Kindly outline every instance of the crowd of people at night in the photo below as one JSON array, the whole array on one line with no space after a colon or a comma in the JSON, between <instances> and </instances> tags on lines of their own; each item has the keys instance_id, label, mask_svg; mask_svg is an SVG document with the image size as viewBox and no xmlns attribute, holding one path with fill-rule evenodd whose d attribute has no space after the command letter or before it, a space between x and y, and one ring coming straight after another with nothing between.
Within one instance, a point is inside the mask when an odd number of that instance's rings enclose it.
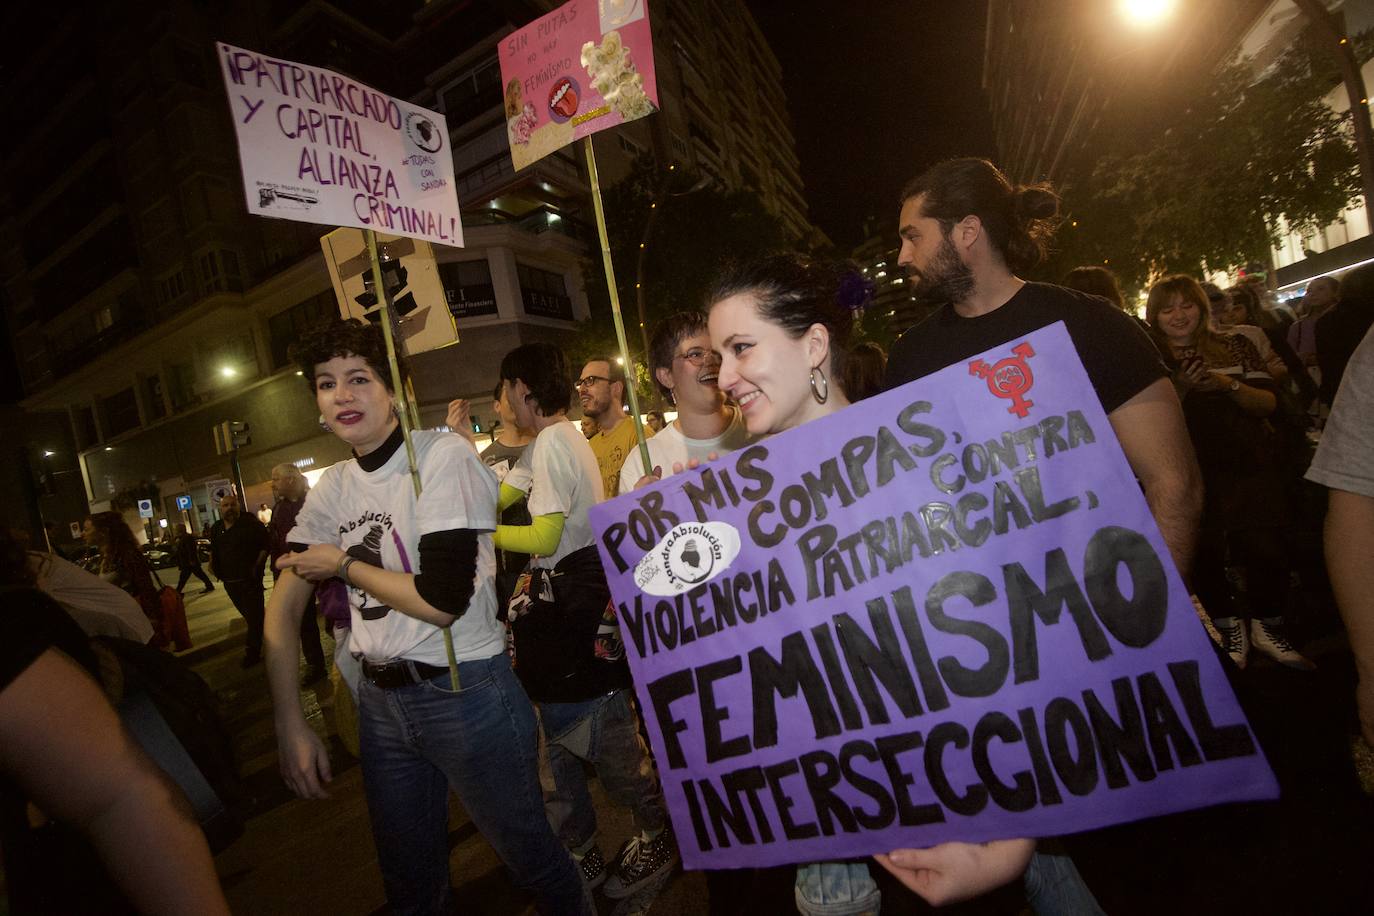
<instances>
[{"instance_id":1,"label":"crowd of people at night","mask_svg":"<svg viewBox=\"0 0 1374 916\"><path fill-rule=\"evenodd\" d=\"M1132 901L1159 900L1156 884L1177 888L1177 909L1232 912L1237 901L1267 900L1280 913L1304 899L1312 912L1336 912L1366 877L1346 871L1320 844L1368 849L1348 831L1351 812L1367 811L1350 758L1352 736L1374 744L1374 264L1308 282L1305 294L1290 308L1251 277L1224 288L1204 277L1174 275L1156 279L1137 318L1111 273L1100 267L1075 268L1057 284L1024 280L1044 263L1059 219L1059 200L1049 187L1012 185L993 164L970 158L936 164L900 192L897 229L901 264L914 296L937 307L885 351L870 340L855 339L872 288L854 266L786 252L720 266L701 309L667 316L654 327L644 361L662 409L648 411L642 445L626 411L627 370L614 354L573 366L559 346L533 342L507 352L492 383L500 424L480 454L472 440L467 401L449 404L447 427L409 434L377 325L335 320L304 333L290 350L323 426L352 450L312 486L285 463L272 471L275 505L259 516L229 496L210 535L210 568L248 623L245 667L265 662L281 768L287 787L304 800L325 797L333 775L329 751L302 711L301 688L323 678L327 644L356 709L361 775L386 898L392 912L439 915L460 909L451 883L448 792L505 865L511 881L548 914L593 914L598 894L617 901L660 887L681 863L588 513L598 503L843 410L853 404L1061 321L1278 781L1280 801L1220 806L1069 836L901 848L858 860L813 862L786 869L792 895L762 904L770 913L873 914L921 899L935 906L1000 896L1041 915L1141 911ZM55 868L41 860L49 818L66 826L87 854L79 861L107 877L109 899L148 913L227 912L208 844L179 792L124 732L103 688L108 673L89 649L93 637L180 649L160 588L119 513L96 513L86 520L86 540L100 550L92 575L8 535L0 539L0 574L9 599L0 641L0 801L12 912L66 911ZM1330 635L1349 647L1358 674L1349 728L1317 733L1306 685L1345 650L1313 652ZM759 872L708 870L709 912L758 906ZM634 833L617 849L603 848L588 777L633 818ZM1257 849L1314 848L1290 876L1254 869ZM184 529L176 543L181 591L193 574L209 588L194 539ZM1208 861L1181 861L1180 838L1209 849ZM264 569L275 579L264 603Z\"/></svg>"}]
</instances>

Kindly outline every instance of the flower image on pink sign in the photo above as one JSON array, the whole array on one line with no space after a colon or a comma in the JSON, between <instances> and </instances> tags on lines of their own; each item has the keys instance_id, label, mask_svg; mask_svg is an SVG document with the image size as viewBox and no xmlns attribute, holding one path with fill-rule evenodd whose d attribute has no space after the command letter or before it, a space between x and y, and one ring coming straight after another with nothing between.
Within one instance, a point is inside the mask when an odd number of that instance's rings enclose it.
<instances>
[{"instance_id":1,"label":"flower image on pink sign","mask_svg":"<svg viewBox=\"0 0 1374 916\"><path fill-rule=\"evenodd\" d=\"M591 516L684 863L691 868L735 868L838 859L946 842L1056 836L1225 802L1277 797L1275 781L1062 322L903 386L593 508Z\"/></svg>"},{"instance_id":2,"label":"flower image on pink sign","mask_svg":"<svg viewBox=\"0 0 1374 916\"><path fill-rule=\"evenodd\" d=\"M592 133L649 115L657 110L658 102L648 10L645 0L574 0L503 38L499 48L506 117L513 165L518 170L567 145Z\"/></svg>"}]
</instances>

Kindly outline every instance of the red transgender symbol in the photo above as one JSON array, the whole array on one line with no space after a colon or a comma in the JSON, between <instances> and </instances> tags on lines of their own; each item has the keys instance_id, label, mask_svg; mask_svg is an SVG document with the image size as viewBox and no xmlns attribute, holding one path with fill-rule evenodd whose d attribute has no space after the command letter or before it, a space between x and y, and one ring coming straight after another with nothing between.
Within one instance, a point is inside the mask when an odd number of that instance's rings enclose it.
<instances>
[{"instance_id":1,"label":"red transgender symbol","mask_svg":"<svg viewBox=\"0 0 1374 916\"><path fill-rule=\"evenodd\" d=\"M1002 359L992 366L980 359L973 360L969 365L969 374L986 379L990 391L994 396L1012 400L1008 411L1024 419L1034 402L1024 397L1034 385L1033 375L1027 360L1035 354L1031 345L1026 341L1012 348L1013 356Z\"/></svg>"}]
</instances>

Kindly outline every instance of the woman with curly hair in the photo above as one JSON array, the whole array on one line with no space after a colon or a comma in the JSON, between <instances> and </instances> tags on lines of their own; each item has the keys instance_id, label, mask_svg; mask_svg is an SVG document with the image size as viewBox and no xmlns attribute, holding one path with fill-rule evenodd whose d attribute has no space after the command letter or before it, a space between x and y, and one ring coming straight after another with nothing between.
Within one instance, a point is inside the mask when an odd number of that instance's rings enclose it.
<instances>
[{"instance_id":1,"label":"woman with curly hair","mask_svg":"<svg viewBox=\"0 0 1374 916\"><path fill-rule=\"evenodd\" d=\"M120 514L112 511L91 514L84 522L83 535L86 543L100 548L100 562L96 571L100 576L133 596L154 627L154 635L149 644L159 647L169 645L169 635L164 631L159 588L155 582L151 569L131 531Z\"/></svg>"}]
</instances>

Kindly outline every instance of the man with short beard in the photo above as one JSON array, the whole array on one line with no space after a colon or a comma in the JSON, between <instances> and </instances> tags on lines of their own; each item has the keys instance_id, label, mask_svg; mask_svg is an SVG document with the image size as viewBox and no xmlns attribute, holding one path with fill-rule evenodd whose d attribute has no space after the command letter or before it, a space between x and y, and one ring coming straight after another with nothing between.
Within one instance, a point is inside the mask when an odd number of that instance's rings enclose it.
<instances>
[{"instance_id":1,"label":"man with short beard","mask_svg":"<svg viewBox=\"0 0 1374 916\"><path fill-rule=\"evenodd\" d=\"M210 532L212 573L222 581L232 602L247 623L245 654L242 664L245 669L261 662L265 610L263 587L263 578L270 545L266 527L253 515L243 513L236 496L230 495L223 498L220 505L221 519L214 524Z\"/></svg>"},{"instance_id":2,"label":"man with short beard","mask_svg":"<svg viewBox=\"0 0 1374 916\"><path fill-rule=\"evenodd\" d=\"M968 158L943 161L909 184L901 196L899 265L908 270L916 297L943 303L937 312L905 334L892 346L887 367L887 388L895 387L1019 338L1055 322L1063 321L1103 408L1146 495L1147 501L1179 569L1187 574L1201 509L1201 482L1180 405L1159 354L1132 318L1099 298L1057 286L1025 281L1015 274L1040 264L1056 222L1058 199L1047 186L1015 187L987 160Z\"/></svg>"},{"instance_id":3,"label":"man with short beard","mask_svg":"<svg viewBox=\"0 0 1374 916\"><path fill-rule=\"evenodd\" d=\"M596 433L589 438L603 481L604 497L608 499L618 495L621 469L630 460L639 461L637 456L631 457L637 449L637 439L633 422L628 420L624 411L626 377L620 364L613 359L603 357L588 361L575 385L585 417L590 417L596 425ZM646 427L645 436L650 439L653 432Z\"/></svg>"}]
</instances>

